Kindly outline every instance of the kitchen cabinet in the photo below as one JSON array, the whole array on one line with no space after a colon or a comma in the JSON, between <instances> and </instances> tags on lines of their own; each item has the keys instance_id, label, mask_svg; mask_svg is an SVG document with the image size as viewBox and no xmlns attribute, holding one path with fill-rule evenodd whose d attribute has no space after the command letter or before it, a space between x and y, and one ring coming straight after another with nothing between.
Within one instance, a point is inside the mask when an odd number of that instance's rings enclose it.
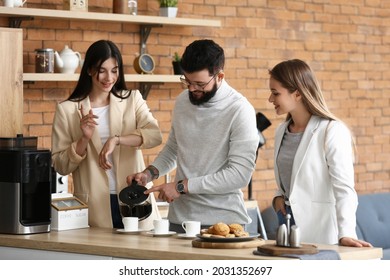
<instances>
[{"instance_id":1,"label":"kitchen cabinet","mask_svg":"<svg viewBox=\"0 0 390 280\"><path fill-rule=\"evenodd\" d=\"M0 60L2 63L2 68L0 74L0 82L1 86L0 91L0 118L1 122L0 127L0 137L14 137L18 134L23 134L23 60L23 35L21 29L0 28Z\"/></svg>"},{"instance_id":2,"label":"kitchen cabinet","mask_svg":"<svg viewBox=\"0 0 390 280\"><path fill-rule=\"evenodd\" d=\"M193 26L220 27L222 23L218 20L199 19L189 18L172 18L156 16L136 15L137 16L121 14L74 11L30 8L18 8L0 7L0 17L7 17L9 22L9 27L19 28L23 20L32 20L35 18L41 18L54 19L96 21L118 22L126 24L136 24L140 26L140 54L144 53L147 43L148 36L153 28L167 26ZM147 94L150 89L150 85L156 83L180 83L179 75L140 75L126 74L125 78L127 82L139 82L141 91L146 99ZM23 81L33 82L36 81L78 81L78 74L68 74L56 73L50 74L46 73L42 74L34 73L23 73Z\"/></svg>"}]
</instances>

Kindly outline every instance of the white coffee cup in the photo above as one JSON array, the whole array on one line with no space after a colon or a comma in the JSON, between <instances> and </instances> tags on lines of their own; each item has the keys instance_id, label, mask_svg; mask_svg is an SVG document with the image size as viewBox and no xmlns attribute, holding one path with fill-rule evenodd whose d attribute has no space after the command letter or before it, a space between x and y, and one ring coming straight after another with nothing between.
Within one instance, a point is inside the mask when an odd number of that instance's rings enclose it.
<instances>
[{"instance_id":1,"label":"white coffee cup","mask_svg":"<svg viewBox=\"0 0 390 280\"><path fill-rule=\"evenodd\" d=\"M198 221L184 221L182 224L183 229L186 231L186 235L189 236L195 236L200 233L201 225L202 224Z\"/></svg>"},{"instance_id":2,"label":"white coffee cup","mask_svg":"<svg viewBox=\"0 0 390 280\"><path fill-rule=\"evenodd\" d=\"M138 231L138 217L123 217L122 221L124 226L124 230L127 231Z\"/></svg>"},{"instance_id":3,"label":"white coffee cup","mask_svg":"<svg viewBox=\"0 0 390 280\"><path fill-rule=\"evenodd\" d=\"M165 234L169 233L169 221L166 219L158 219L153 221L154 229L154 233L157 234Z\"/></svg>"}]
</instances>

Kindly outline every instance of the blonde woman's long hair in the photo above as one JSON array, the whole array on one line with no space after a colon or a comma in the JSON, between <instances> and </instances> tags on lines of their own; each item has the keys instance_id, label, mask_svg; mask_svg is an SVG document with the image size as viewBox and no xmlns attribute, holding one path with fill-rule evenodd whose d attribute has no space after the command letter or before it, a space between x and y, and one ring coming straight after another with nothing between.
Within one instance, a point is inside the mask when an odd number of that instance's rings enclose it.
<instances>
[{"instance_id":1,"label":"blonde woman's long hair","mask_svg":"<svg viewBox=\"0 0 390 280\"><path fill-rule=\"evenodd\" d=\"M314 73L308 64L301 60L297 59L292 59L281 62L272 68L269 72L270 76L278 82L291 93L295 92L296 90L301 94L303 103L304 105L311 114L324 118L324 119L342 121L332 113L331 113L327 106L318 82ZM356 163L356 146L351 131L351 139ZM287 113L286 121L291 120L291 114Z\"/></svg>"},{"instance_id":2,"label":"blonde woman's long hair","mask_svg":"<svg viewBox=\"0 0 390 280\"><path fill-rule=\"evenodd\" d=\"M298 59L282 61L269 71L270 76L276 80L291 93L295 92L297 90L302 96L303 103L309 112L314 115L330 120L339 120L329 110L324 99L323 95L315 75L310 66L303 61ZM287 113L286 121L291 118L291 114Z\"/></svg>"}]
</instances>

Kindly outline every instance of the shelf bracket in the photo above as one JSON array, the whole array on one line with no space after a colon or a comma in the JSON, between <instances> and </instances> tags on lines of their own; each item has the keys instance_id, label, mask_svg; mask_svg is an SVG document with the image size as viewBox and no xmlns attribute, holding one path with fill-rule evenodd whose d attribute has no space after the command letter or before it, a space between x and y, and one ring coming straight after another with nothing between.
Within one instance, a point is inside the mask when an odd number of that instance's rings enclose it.
<instances>
[{"instance_id":1,"label":"shelf bracket","mask_svg":"<svg viewBox=\"0 0 390 280\"><path fill-rule=\"evenodd\" d=\"M140 28L140 54L142 54L146 53L146 46L148 38L153 27L162 27L162 25L152 24L150 25L141 25Z\"/></svg>"},{"instance_id":2,"label":"shelf bracket","mask_svg":"<svg viewBox=\"0 0 390 280\"><path fill-rule=\"evenodd\" d=\"M144 100L146 100L149 93L151 89L152 85L151 83L145 83L141 82L140 85L139 89L142 95Z\"/></svg>"},{"instance_id":3,"label":"shelf bracket","mask_svg":"<svg viewBox=\"0 0 390 280\"><path fill-rule=\"evenodd\" d=\"M9 27L12 28L20 28L21 24L23 20L32 20L35 18L31 16L27 16L25 17L9 17L8 19L9 23Z\"/></svg>"},{"instance_id":4,"label":"shelf bracket","mask_svg":"<svg viewBox=\"0 0 390 280\"><path fill-rule=\"evenodd\" d=\"M141 93L144 99L145 100L146 100L149 93L153 84L155 85L164 84L162 83L157 83L159 82L154 83L148 82L149 83L141 82L139 84L139 90Z\"/></svg>"}]
</instances>

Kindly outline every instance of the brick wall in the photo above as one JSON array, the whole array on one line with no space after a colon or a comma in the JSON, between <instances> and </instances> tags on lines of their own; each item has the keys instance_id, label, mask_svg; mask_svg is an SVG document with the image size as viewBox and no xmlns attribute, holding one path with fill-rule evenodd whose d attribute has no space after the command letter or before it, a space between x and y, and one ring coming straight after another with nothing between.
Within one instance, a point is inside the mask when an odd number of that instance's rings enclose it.
<instances>
[{"instance_id":1,"label":"brick wall","mask_svg":"<svg viewBox=\"0 0 390 280\"><path fill-rule=\"evenodd\" d=\"M198 38L212 38L226 50L226 80L245 95L257 110L263 112L272 122L272 126L265 131L266 144L260 151L253 179L253 195L262 209L269 205L276 186L273 173L273 136L275 127L282 121L283 117L277 117L272 107L267 100L269 95L267 70L282 60L298 57L308 62L316 72L331 110L351 127L357 144L358 160L356 167L356 188L359 193L390 191L390 90L390 2L377 0L356 1L314 0L247 0L237 1L215 0L180 0L178 17L220 19L223 27L154 27L148 41L147 52L155 57L157 66L155 74L171 74L171 58L175 51L181 53L186 45ZM120 46L126 66L126 73L135 73L131 64L139 48L138 25L99 22L37 19L33 21L25 21L21 24L24 31L24 72L34 72L34 49L51 47L60 52L66 44L83 55L90 44L97 39L111 39ZM50 148L51 126L56 102L67 98L76 82L36 82L24 85L24 135L39 136L39 146ZM147 100L163 131L165 142L170 128L171 114L175 98L182 89L180 84L153 85ZM158 15L158 6L156 0L139 0L139 15ZM61 9L62 0L28 0L27 7ZM112 12L112 0L89 0L89 11ZM151 162L162 147L145 151L145 163ZM0 26L7 26L8 22L0 17ZM128 83L128 87L137 87L137 84Z\"/></svg>"}]
</instances>

